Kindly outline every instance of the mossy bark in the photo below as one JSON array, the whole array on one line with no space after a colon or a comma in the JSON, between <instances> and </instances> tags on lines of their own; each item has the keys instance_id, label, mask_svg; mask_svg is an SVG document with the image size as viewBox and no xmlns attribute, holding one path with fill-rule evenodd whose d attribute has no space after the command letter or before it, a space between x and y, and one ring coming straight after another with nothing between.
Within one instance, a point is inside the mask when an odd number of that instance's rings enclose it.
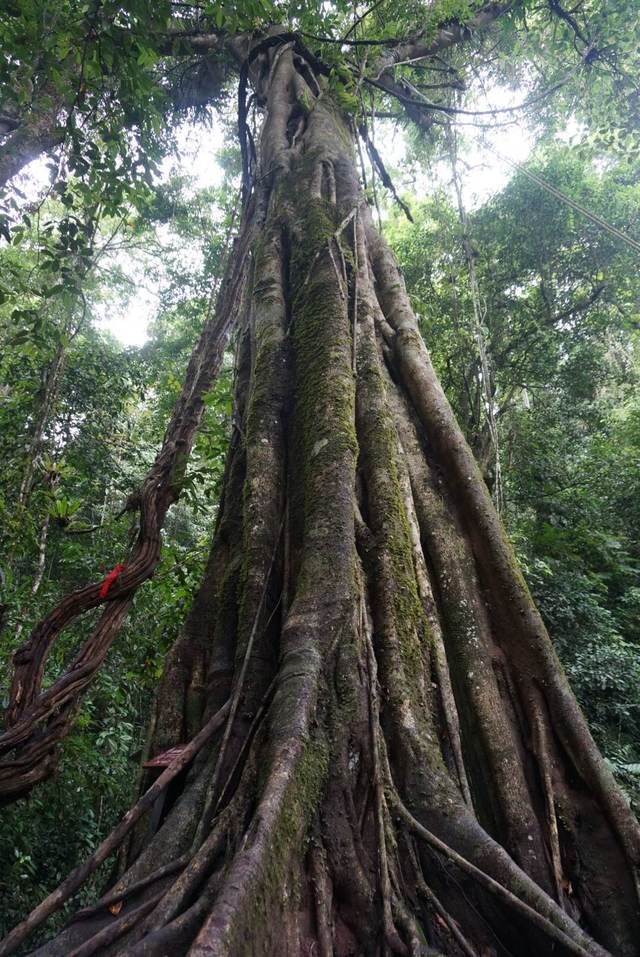
<instances>
[{"instance_id":1,"label":"mossy bark","mask_svg":"<svg viewBox=\"0 0 640 957\"><path fill-rule=\"evenodd\" d=\"M42 957L84 953L250 957L408 954L551 956L566 953L639 957L640 933L637 890L638 826L597 751L516 564L476 465L432 371L394 259L373 226L359 186L349 126L294 43L271 44L252 60L250 80L265 116L245 212L262 236L253 251L238 340L236 409L223 499L205 580L163 680L150 747L154 753L186 736L230 699L228 726L202 750L158 814L136 833L115 891L123 896L122 933L111 943L98 936L115 918L100 908L37 951Z\"/></svg>"}]
</instances>

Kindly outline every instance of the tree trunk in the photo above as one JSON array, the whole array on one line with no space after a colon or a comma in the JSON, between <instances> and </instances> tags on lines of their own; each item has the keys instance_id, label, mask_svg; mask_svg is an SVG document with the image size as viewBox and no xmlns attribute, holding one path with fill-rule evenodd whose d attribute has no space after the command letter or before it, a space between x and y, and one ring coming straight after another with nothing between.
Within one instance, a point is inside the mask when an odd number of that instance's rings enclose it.
<instances>
[{"instance_id":1,"label":"tree trunk","mask_svg":"<svg viewBox=\"0 0 640 957\"><path fill-rule=\"evenodd\" d=\"M54 355L44 374L42 386L38 396L39 406L36 413L31 436L27 444L25 465L18 498L19 505L23 508L27 508L33 490L34 476L43 448L44 435L58 399L58 394L66 357L66 349L62 337L56 347Z\"/></svg>"},{"instance_id":2,"label":"tree trunk","mask_svg":"<svg viewBox=\"0 0 640 957\"><path fill-rule=\"evenodd\" d=\"M289 957L398 954L505 955L640 955L637 884L640 832L625 799L597 751L515 561L477 467L435 376L393 256L373 226L358 183L351 129L298 43L263 43L250 57L249 79L265 115L246 213L261 235L253 250L239 333L233 433L217 527L203 584L162 680L151 739L152 754L189 739L225 706L224 720L208 726L189 769L168 773L148 798L155 808L131 830L123 875L101 905L77 917L62 934L35 952L43 957L97 954Z\"/></svg>"},{"instance_id":3,"label":"tree trunk","mask_svg":"<svg viewBox=\"0 0 640 957\"><path fill-rule=\"evenodd\" d=\"M0 146L0 188L4 188L9 181L27 165L43 153L49 152L63 141L65 132L63 119L61 121L59 104L54 100L46 109L34 110L22 118L19 124L6 138Z\"/></svg>"}]
</instances>

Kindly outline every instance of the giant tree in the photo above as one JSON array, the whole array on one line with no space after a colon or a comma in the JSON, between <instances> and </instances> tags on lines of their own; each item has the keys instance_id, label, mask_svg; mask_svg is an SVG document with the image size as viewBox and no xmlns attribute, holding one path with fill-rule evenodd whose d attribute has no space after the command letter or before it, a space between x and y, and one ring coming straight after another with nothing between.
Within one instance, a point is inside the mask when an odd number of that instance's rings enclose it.
<instances>
[{"instance_id":1,"label":"giant tree","mask_svg":"<svg viewBox=\"0 0 640 957\"><path fill-rule=\"evenodd\" d=\"M374 225L357 166L359 132L384 182L390 182L366 126L373 113L402 109L425 130L459 107L423 96L424 72L433 68L459 86L460 45L493 43L477 35L495 23L514 64L516 24L533 33L531 59L553 44L575 56L571 72L537 91L542 101L599 64L603 89L626 80L624 56L600 39L604 24L590 4L568 11L555 2L541 10L515 4L409 4L400 23L379 5L350 24L341 3L317 16L272 8L248 30L236 11L177 4L166 35L154 34L157 82L167 84L166 60L206 46L238 74L238 123L243 173L241 222L213 312L203 331L156 463L127 507L140 510L140 533L128 565L66 597L17 653L0 772L6 799L22 794L50 772L80 697L106 654L135 590L158 563L163 518L180 491L185 463L229 329L235 327L236 362L233 424L223 489L206 572L180 637L167 659L150 731L150 752L167 766L104 843L0 945L9 954L117 847L121 848L118 878L103 898L37 954L378 954L638 954L640 829L587 728L519 569L480 472L435 375L394 257ZM102 616L66 673L42 691L43 668L52 643L66 623L104 603ZM102 105L97 103L85 125L99 137ZM86 48L100 40L100 21L95 14ZM125 5L118 5L119 30L126 33Z\"/></svg>"}]
</instances>

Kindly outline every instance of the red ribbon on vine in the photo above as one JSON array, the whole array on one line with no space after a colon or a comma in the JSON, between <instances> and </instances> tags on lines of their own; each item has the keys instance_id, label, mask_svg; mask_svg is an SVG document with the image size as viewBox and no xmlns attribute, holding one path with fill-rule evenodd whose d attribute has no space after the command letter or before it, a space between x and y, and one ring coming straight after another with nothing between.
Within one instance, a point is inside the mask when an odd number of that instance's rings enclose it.
<instances>
[{"instance_id":1,"label":"red ribbon on vine","mask_svg":"<svg viewBox=\"0 0 640 957\"><path fill-rule=\"evenodd\" d=\"M99 596L101 599L105 599L111 586L123 570L127 567L126 563L117 563L103 580L99 592Z\"/></svg>"}]
</instances>

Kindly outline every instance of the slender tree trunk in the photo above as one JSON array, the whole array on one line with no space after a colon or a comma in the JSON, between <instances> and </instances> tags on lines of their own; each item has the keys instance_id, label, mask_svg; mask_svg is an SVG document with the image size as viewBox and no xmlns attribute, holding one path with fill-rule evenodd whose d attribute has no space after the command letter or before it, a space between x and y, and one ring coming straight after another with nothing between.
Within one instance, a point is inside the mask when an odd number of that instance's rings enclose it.
<instances>
[{"instance_id":1,"label":"slender tree trunk","mask_svg":"<svg viewBox=\"0 0 640 957\"><path fill-rule=\"evenodd\" d=\"M57 401L66 355L65 343L61 340L56 347L54 355L46 371L41 392L41 397L27 449L26 461L18 497L18 504L24 508L28 505L33 486L35 471L43 444L44 434Z\"/></svg>"},{"instance_id":2,"label":"slender tree trunk","mask_svg":"<svg viewBox=\"0 0 640 957\"><path fill-rule=\"evenodd\" d=\"M35 472L42 450L45 431L56 403L65 362L65 347L62 341L57 344L55 353L45 374L41 392L41 399L33 427L33 431L27 447L27 454L18 499L19 506L24 509L28 507L33 489ZM45 570L47 543L50 525L50 516L48 511L43 518L38 537L38 559L30 592L30 600L36 596L42 584ZM20 640L28 613L28 609L24 604L18 611L14 637L16 643ZM53 484L55 474L50 474L48 483ZM0 631L3 624L0 618Z\"/></svg>"},{"instance_id":3,"label":"slender tree trunk","mask_svg":"<svg viewBox=\"0 0 640 957\"><path fill-rule=\"evenodd\" d=\"M58 105L55 102L39 112L35 110L25 116L0 146L0 188L2 188L27 165L43 153L47 153L63 141L65 132Z\"/></svg>"},{"instance_id":4,"label":"slender tree trunk","mask_svg":"<svg viewBox=\"0 0 640 957\"><path fill-rule=\"evenodd\" d=\"M298 44L278 42L253 52L249 77L265 115L251 193L244 210L261 236L253 248L238 344L234 422L222 502L205 577L182 635L167 662L152 729L152 754L201 734L97 854L0 947L5 955L71 893L96 862L130 836L124 872L101 905L79 915L62 934L35 952L43 957L96 954L291 957L437 953L449 955L639 955L640 939L636 877L640 846L639 827L594 744L507 543L486 487L433 371L394 258L373 226L358 183L351 130Z\"/></svg>"},{"instance_id":5,"label":"slender tree trunk","mask_svg":"<svg viewBox=\"0 0 640 957\"><path fill-rule=\"evenodd\" d=\"M38 538L38 559L35 573L30 592L30 600L35 598L42 584L45 572L47 543L50 523L50 514L46 513L42 521ZM24 617L28 610L24 606L19 613L19 619L16 624L15 631L15 640L18 641L21 637L24 626Z\"/></svg>"},{"instance_id":6,"label":"slender tree trunk","mask_svg":"<svg viewBox=\"0 0 640 957\"><path fill-rule=\"evenodd\" d=\"M504 493L502 477L501 452L496 411L496 385L487 348L487 338L485 332L486 306L483 302L478 279L468 217L463 198L463 189L458 167L456 131L450 126L446 129L453 183L456 195L461 231L461 241L467 270L473 310L473 331L478 350L477 392L482 405L484 421L479 422L476 439L476 455L484 476L493 457L493 472L491 479L493 497L498 513L502 511L504 503Z\"/></svg>"}]
</instances>

